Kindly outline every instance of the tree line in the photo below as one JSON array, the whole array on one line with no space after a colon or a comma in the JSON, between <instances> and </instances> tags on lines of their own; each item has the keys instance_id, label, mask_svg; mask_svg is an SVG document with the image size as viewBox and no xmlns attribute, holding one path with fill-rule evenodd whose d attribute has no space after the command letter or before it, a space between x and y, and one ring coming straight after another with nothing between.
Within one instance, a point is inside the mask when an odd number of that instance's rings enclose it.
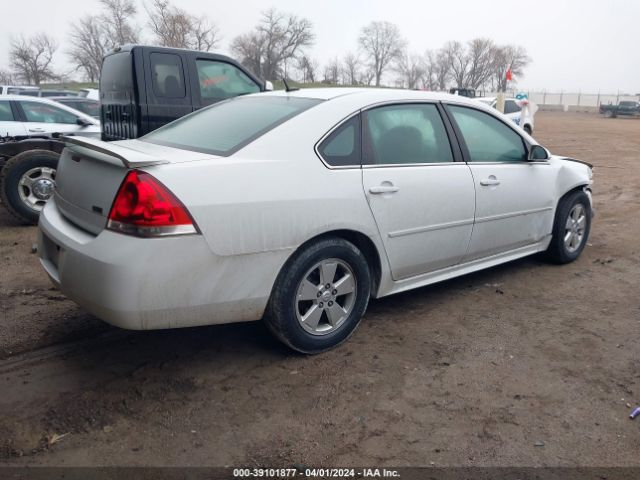
<instances>
[{"instance_id":1,"label":"tree line","mask_svg":"<svg viewBox=\"0 0 640 480\"><path fill-rule=\"evenodd\" d=\"M476 38L467 42L449 41L439 48L421 53L410 51L397 25L386 21L374 21L360 29L357 43L352 50L331 59L321 68L320 62L308 53L316 41L312 21L272 8L262 12L259 21L251 30L232 39L230 43L231 54L257 75L268 80L287 78L301 82L350 85L388 85L413 89L446 90L450 86L503 90L506 86L506 71L510 68L513 76L520 76L531 60L523 47L515 45L499 45L487 38ZM38 85L43 82L78 73L91 82L98 82L102 57L117 46L143 41L162 46L210 51L219 45L221 38L219 27L205 15L195 15L166 0L153 0L144 4L145 24L150 37L142 39L141 30L134 22L139 10L134 0L99 0L101 8L98 13L82 17L70 25L67 48L62 52L74 69L63 76L53 70L52 62L59 49L58 43L44 31L29 37L11 38L9 55L12 71L0 71L0 83L22 82Z\"/></svg>"}]
</instances>

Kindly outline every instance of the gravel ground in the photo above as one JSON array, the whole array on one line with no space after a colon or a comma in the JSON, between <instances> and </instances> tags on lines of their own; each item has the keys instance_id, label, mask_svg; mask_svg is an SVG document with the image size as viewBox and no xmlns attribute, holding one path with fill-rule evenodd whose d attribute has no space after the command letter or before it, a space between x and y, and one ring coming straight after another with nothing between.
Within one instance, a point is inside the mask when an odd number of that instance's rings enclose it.
<instances>
[{"instance_id":1,"label":"gravel ground","mask_svg":"<svg viewBox=\"0 0 640 480\"><path fill-rule=\"evenodd\" d=\"M594 199L597 211L588 245L578 262L564 266L549 265L543 258L533 257L432 286L374 301L356 334L338 349L312 358L293 354L272 339L260 322L158 332L127 332L108 326L84 312L51 287L32 250L36 228L19 226L0 208L0 304L0 463L20 465L264 465L487 466L640 466L640 418L632 422L627 416L640 399L640 120L601 118L593 114L538 113L536 137L553 151L595 163Z\"/></svg>"}]
</instances>

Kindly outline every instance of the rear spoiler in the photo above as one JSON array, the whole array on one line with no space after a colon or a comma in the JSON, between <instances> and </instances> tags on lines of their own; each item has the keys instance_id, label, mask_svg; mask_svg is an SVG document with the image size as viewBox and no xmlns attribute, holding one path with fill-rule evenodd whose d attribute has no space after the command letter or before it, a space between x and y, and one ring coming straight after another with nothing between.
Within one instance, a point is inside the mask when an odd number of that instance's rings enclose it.
<instances>
[{"instance_id":1,"label":"rear spoiler","mask_svg":"<svg viewBox=\"0 0 640 480\"><path fill-rule=\"evenodd\" d=\"M92 152L91 156L96 157L95 153L101 154L97 159L110 163L120 165L120 164L129 169L153 165L170 163L169 161L157 158L141 152L119 145L102 141L94 138L75 136L64 136L62 139L67 147L78 153L83 153L82 150L88 150Z\"/></svg>"}]
</instances>

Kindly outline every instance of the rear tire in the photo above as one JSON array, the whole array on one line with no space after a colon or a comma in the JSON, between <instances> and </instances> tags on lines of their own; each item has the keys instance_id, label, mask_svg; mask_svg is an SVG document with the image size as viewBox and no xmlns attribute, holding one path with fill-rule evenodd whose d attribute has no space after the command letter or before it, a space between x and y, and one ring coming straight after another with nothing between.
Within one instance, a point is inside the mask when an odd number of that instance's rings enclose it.
<instances>
[{"instance_id":1,"label":"rear tire","mask_svg":"<svg viewBox=\"0 0 640 480\"><path fill-rule=\"evenodd\" d=\"M554 223L552 240L547 250L548 257L555 263L562 264L572 262L579 257L587 242L590 231L592 214L590 202L586 193L582 191L576 191L562 198L558 206Z\"/></svg>"},{"instance_id":2,"label":"rear tire","mask_svg":"<svg viewBox=\"0 0 640 480\"><path fill-rule=\"evenodd\" d=\"M48 199L52 196L55 183L55 177L59 154L46 150L29 150L12 157L4 166L0 175L0 195L5 206L10 213L24 224L31 225L37 225L40 212Z\"/></svg>"},{"instance_id":3,"label":"rear tire","mask_svg":"<svg viewBox=\"0 0 640 480\"><path fill-rule=\"evenodd\" d=\"M307 354L317 354L335 347L348 338L355 330L367 308L371 290L371 275L367 260L359 249L348 241L338 238L326 238L311 244L293 255L282 269L276 280L264 319L267 325L277 338L296 351Z\"/></svg>"},{"instance_id":4,"label":"rear tire","mask_svg":"<svg viewBox=\"0 0 640 480\"><path fill-rule=\"evenodd\" d=\"M614 114L611 110L607 110L606 112L605 110L604 117L607 118L614 118L615 115Z\"/></svg>"}]
</instances>

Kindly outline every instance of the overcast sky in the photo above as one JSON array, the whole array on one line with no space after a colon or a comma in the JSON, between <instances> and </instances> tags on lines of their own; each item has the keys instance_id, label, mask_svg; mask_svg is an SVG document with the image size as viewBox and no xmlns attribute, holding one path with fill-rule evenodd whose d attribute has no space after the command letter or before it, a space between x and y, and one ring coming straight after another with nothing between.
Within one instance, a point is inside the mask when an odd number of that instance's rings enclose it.
<instances>
[{"instance_id":1,"label":"overcast sky","mask_svg":"<svg viewBox=\"0 0 640 480\"><path fill-rule=\"evenodd\" d=\"M358 33L363 26L374 20L387 20L398 25L411 50L421 53L428 49L436 49L449 40L465 41L475 37L489 37L499 44L508 43L523 45L534 60L517 83L523 89L546 89L550 91L615 92L619 89L628 93L640 93L640 56L638 32L640 25L640 0L539 0L535 1L489 0L410 1L404 0L320 0L311 2L302 0L237 0L221 2L210 0L178 0L176 4L195 14L206 14L219 26L223 39L217 51L228 54L228 46L234 37L251 29L257 22L261 11L271 6L306 17L313 22L316 41L310 53L322 63L356 49ZM76 18L99 11L98 0L21 0L2 2L2 30L0 34L0 68L8 67L9 37L46 31L61 43L55 61L57 71L67 71L71 68L66 59L66 31ZM137 0L140 7L135 23L142 29L146 29L143 1ZM150 41L151 35L145 31L143 39Z\"/></svg>"}]
</instances>

